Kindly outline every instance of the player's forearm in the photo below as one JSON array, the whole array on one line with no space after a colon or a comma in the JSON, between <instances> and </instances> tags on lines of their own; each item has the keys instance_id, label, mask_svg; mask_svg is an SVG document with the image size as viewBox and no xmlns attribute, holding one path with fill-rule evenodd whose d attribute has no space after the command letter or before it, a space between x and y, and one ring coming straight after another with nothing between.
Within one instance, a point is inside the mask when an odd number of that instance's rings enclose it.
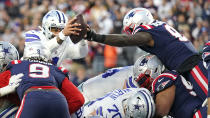
<instances>
[{"instance_id":1,"label":"player's forearm","mask_svg":"<svg viewBox=\"0 0 210 118\"><path fill-rule=\"evenodd\" d=\"M91 36L91 41L95 41L101 43L107 44L109 45L122 47L123 46L135 46L150 45L151 39L152 41L152 36L148 33L142 32L140 32L133 35L129 35L117 34L112 34L104 35L93 33Z\"/></svg>"},{"instance_id":2,"label":"player's forearm","mask_svg":"<svg viewBox=\"0 0 210 118\"><path fill-rule=\"evenodd\" d=\"M0 97L4 96L12 92L8 90L8 86L4 86L6 87L0 88Z\"/></svg>"}]
</instances>

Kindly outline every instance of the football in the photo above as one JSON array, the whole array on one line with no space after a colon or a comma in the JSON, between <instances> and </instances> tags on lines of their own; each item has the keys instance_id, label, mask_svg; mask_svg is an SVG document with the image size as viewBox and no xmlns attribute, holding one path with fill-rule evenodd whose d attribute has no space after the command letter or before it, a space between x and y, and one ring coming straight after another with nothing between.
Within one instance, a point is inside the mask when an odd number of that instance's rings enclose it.
<instances>
[{"instance_id":1,"label":"football","mask_svg":"<svg viewBox=\"0 0 210 118\"><path fill-rule=\"evenodd\" d=\"M82 14L78 14L76 17L76 19L75 23L78 23L82 25L78 26L79 29L80 27L81 31L80 30L79 35L70 35L70 37L72 41L72 42L76 44L77 43L81 40L82 40L82 38L86 35L87 31L87 24L85 22Z\"/></svg>"}]
</instances>

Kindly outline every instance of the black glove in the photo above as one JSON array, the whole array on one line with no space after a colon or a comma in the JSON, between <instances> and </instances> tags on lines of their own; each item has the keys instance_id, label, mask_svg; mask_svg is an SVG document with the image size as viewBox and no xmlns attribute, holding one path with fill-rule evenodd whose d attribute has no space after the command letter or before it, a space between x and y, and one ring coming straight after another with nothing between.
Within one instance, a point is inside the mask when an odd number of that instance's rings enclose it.
<instances>
[{"instance_id":1,"label":"black glove","mask_svg":"<svg viewBox=\"0 0 210 118\"><path fill-rule=\"evenodd\" d=\"M97 34L96 33L94 30L90 29L91 30L87 31L87 35L86 40L90 41L94 41L96 42L103 43L105 40L105 35Z\"/></svg>"},{"instance_id":2,"label":"black glove","mask_svg":"<svg viewBox=\"0 0 210 118\"><path fill-rule=\"evenodd\" d=\"M90 29L91 30L87 31L87 35L86 40L90 41L94 41L94 40L96 36L96 32L94 30Z\"/></svg>"}]
</instances>

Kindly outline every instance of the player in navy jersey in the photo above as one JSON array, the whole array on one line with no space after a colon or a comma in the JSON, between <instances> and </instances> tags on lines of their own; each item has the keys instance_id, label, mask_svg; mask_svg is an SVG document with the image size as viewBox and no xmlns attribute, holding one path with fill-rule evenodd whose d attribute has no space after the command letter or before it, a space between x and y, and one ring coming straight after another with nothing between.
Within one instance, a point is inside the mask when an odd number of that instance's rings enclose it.
<instances>
[{"instance_id":1,"label":"player in navy jersey","mask_svg":"<svg viewBox=\"0 0 210 118\"><path fill-rule=\"evenodd\" d=\"M29 46L25 47L24 52L23 60L15 60L10 63L7 67L7 69L12 75L17 74L21 72L24 74L20 83L20 85L17 89L17 93L21 101L22 101L15 118L48 118L46 117L55 118L70 118L70 113L72 113L79 109L84 103L84 99L82 95L78 90L69 80L68 73L65 69L61 67L57 67L48 62L49 57L48 56L49 54L47 49L43 45L41 41L30 43L31 47Z\"/></svg>"},{"instance_id":2,"label":"player in navy jersey","mask_svg":"<svg viewBox=\"0 0 210 118\"><path fill-rule=\"evenodd\" d=\"M119 34L110 34L104 35L95 33L91 28L87 34L86 39L90 41L94 41L114 46L137 46L145 51L156 55L169 70L175 70L184 76L188 79L192 79L192 83L194 87L197 94L204 100L206 99L208 90L208 86L207 73L204 67L200 56L193 46L191 42L173 28L166 23L161 21L155 20L149 10L142 8L136 8L131 10L125 15L123 23L124 27L124 31L129 35Z\"/></svg>"},{"instance_id":3,"label":"player in navy jersey","mask_svg":"<svg viewBox=\"0 0 210 118\"><path fill-rule=\"evenodd\" d=\"M152 86L152 91L155 97L156 107L156 116L158 117L162 117L166 115L169 115L176 118L206 118L207 114L207 105L205 105L203 101L194 90L194 88L190 81L186 81L186 79L185 78L174 71L170 71L163 73L160 75L153 81Z\"/></svg>"},{"instance_id":4,"label":"player in navy jersey","mask_svg":"<svg viewBox=\"0 0 210 118\"><path fill-rule=\"evenodd\" d=\"M205 65L207 66L205 66L208 72L208 85L210 85L210 41L208 41L205 45L203 51L202 57L205 62ZM208 106L210 106L210 91L208 91ZM208 118L210 117L210 108L208 108Z\"/></svg>"}]
</instances>

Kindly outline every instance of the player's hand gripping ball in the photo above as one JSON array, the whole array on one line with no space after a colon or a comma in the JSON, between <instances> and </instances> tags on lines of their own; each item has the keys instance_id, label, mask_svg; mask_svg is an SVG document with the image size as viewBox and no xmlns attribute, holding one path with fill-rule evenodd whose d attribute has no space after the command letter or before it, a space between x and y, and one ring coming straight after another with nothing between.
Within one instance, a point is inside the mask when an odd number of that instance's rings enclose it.
<instances>
[{"instance_id":1,"label":"player's hand gripping ball","mask_svg":"<svg viewBox=\"0 0 210 118\"><path fill-rule=\"evenodd\" d=\"M74 23L82 24L81 25L77 27L81 29L81 31L77 32L80 34L78 35L72 35L74 34L70 35L70 37L73 43L77 43L84 38L84 37L87 33L87 24L86 24L82 15L83 14L80 14L76 16L76 21Z\"/></svg>"}]
</instances>

